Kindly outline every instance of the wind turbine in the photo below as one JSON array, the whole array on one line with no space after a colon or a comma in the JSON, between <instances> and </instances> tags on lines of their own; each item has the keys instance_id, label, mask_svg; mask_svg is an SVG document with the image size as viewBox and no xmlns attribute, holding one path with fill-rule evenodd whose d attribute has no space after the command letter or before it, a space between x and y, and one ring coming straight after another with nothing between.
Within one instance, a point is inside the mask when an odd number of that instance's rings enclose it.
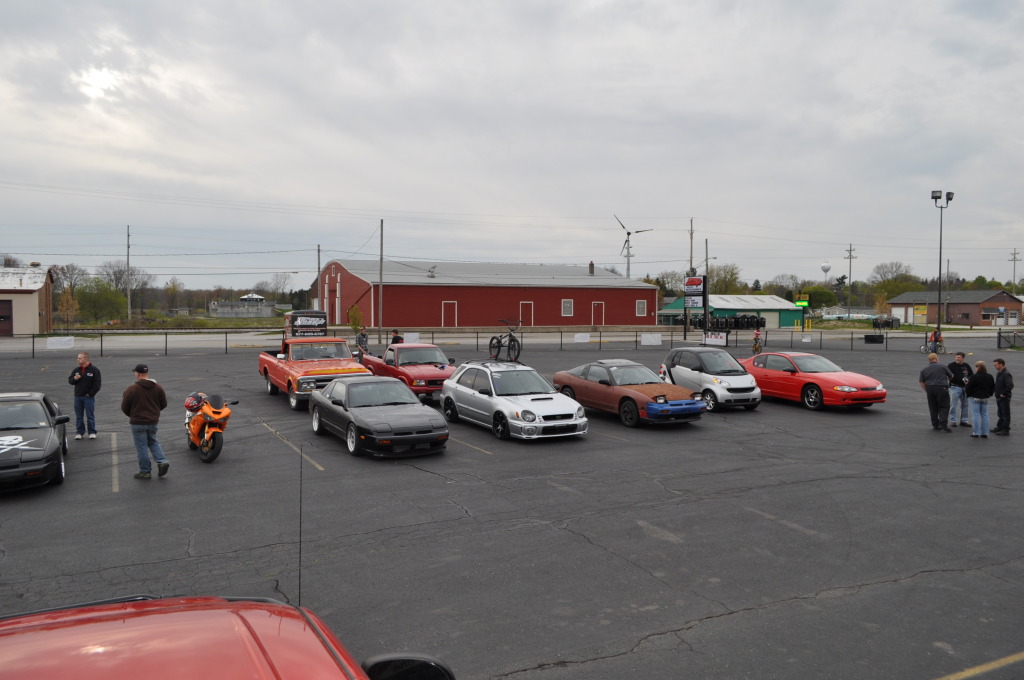
<instances>
[{"instance_id":1,"label":"wind turbine","mask_svg":"<svg viewBox=\"0 0 1024 680\"><path fill-rule=\"evenodd\" d=\"M627 278L630 278L630 260L633 256L631 250L631 243L630 239L631 235L635 233L637 234L650 231L654 229L645 229L637 230L634 232L629 231L622 222L616 215L613 215L620 225L626 232L626 238L621 251L620 254L625 256L627 269L626 274Z\"/></svg>"}]
</instances>

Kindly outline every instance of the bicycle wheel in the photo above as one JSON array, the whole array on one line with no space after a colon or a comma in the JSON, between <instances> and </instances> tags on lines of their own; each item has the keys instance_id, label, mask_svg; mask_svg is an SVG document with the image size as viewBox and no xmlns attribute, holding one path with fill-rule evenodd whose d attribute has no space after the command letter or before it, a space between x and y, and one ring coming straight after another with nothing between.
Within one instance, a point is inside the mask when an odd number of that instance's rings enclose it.
<instances>
[{"instance_id":1,"label":"bicycle wheel","mask_svg":"<svg viewBox=\"0 0 1024 680\"><path fill-rule=\"evenodd\" d=\"M946 349L943 343L938 343L936 347L936 353L939 354L944 354L946 353Z\"/></svg>"},{"instance_id":2,"label":"bicycle wheel","mask_svg":"<svg viewBox=\"0 0 1024 680\"><path fill-rule=\"evenodd\" d=\"M508 358L512 361L518 361L521 351L521 344L517 337L513 336L509 338L508 347Z\"/></svg>"},{"instance_id":3,"label":"bicycle wheel","mask_svg":"<svg viewBox=\"0 0 1024 680\"><path fill-rule=\"evenodd\" d=\"M490 358L498 359L499 357L502 345L501 340L498 336L494 336L490 339L488 347Z\"/></svg>"}]
</instances>

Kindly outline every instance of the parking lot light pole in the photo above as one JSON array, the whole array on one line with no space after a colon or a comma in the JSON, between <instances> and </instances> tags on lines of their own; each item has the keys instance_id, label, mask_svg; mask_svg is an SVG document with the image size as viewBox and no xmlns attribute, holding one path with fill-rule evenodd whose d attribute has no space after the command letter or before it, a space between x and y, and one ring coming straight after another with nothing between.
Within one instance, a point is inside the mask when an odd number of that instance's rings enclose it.
<instances>
[{"instance_id":1,"label":"parking lot light pole","mask_svg":"<svg viewBox=\"0 0 1024 680\"><path fill-rule=\"evenodd\" d=\"M954 195L954 192L945 192L945 205L940 205L939 202L943 197L943 192L940 190L932 190L931 197L934 202L936 207L940 209L939 251L939 266L938 283L937 306L937 317L936 328L941 335L942 315L942 247L943 215L944 211L948 206Z\"/></svg>"}]
</instances>

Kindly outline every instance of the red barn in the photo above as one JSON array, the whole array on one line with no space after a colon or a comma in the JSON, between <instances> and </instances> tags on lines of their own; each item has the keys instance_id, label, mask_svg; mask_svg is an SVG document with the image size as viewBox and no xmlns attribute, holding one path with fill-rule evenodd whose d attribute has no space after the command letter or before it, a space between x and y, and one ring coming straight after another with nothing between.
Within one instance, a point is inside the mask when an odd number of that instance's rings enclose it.
<instances>
[{"instance_id":1,"label":"red barn","mask_svg":"<svg viewBox=\"0 0 1024 680\"><path fill-rule=\"evenodd\" d=\"M658 287L592 266L537 265L401 261L383 261L383 287L377 260L333 260L322 269L317 279L315 293L319 308L327 312L329 325L349 325L349 309L357 307L364 325L390 327L470 327L499 325L499 319L522 319L524 326L656 325Z\"/></svg>"}]
</instances>

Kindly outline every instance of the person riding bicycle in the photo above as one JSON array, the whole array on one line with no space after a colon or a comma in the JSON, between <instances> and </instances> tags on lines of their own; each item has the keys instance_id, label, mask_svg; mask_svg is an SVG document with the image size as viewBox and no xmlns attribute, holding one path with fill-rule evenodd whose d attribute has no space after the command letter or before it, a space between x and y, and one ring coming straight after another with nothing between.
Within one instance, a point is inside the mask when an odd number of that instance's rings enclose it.
<instances>
[{"instance_id":1,"label":"person riding bicycle","mask_svg":"<svg viewBox=\"0 0 1024 680\"><path fill-rule=\"evenodd\" d=\"M753 351L756 353L761 350L761 328L756 328L753 334Z\"/></svg>"},{"instance_id":2,"label":"person riding bicycle","mask_svg":"<svg viewBox=\"0 0 1024 680\"><path fill-rule=\"evenodd\" d=\"M942 342L942 337L941 330L937 327L929 334L928 339L930 352L935 353L937 352L938 344Z\"/></svg>"}]
</instances>

